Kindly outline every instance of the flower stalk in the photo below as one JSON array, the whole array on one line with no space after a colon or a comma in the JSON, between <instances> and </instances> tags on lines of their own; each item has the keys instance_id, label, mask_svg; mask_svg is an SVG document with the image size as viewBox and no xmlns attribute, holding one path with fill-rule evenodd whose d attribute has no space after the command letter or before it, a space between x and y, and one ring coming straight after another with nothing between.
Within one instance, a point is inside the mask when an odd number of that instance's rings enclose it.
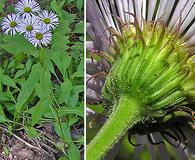
<instances>
[{"instance_id":1,"label":"flower stalk","mask_svg":"<svg viewBox=\"0 0 195 160\"><path fill-rule=\"evenodd\" d=\"M127 131L130 128L137 122L140 120L140 105L138 101L134 98L129 95L123 95L120 99L116 110L112 113L110 117L98 134L91 142L87 147L87 160L101 160L109 150L113 147L115 143L117 143L120 139Z\"/></svg>"}]
</instances>

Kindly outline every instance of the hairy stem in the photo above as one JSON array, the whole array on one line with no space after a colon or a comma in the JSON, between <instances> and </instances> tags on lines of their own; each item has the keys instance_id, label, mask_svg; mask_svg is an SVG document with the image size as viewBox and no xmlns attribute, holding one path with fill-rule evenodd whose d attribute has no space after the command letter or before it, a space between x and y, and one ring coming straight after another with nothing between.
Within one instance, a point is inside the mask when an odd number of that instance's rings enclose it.
<instances>
[{"instance_id":1,"label":"hairy stem","mask_svg":"<svg viewBox=\"0 0 195 160\"><path fill-rule=\"evenodd\" d=\"M102 128L95 138L91 141L87 147L87 160L101 160L106 154L120 139L128 130L130 128L134 125L133 124L140 120L140 107L139 103L135 99L128 95L123 95L120 99L118 105L111 115L107 122L106 123Z\"/></svg>"}]
</instances>

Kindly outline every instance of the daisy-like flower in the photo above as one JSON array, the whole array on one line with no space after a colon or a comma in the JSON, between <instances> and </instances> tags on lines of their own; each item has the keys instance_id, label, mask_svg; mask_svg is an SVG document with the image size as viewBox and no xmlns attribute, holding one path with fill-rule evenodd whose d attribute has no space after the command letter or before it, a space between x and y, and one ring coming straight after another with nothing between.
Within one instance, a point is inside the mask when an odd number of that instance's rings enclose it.
<instances>
[{"instance_id":1,"label":"daisy-like flower","mask_svg":"<svg viewBox=\"0 0 195 160\"><path fill-rule=\"evenodd\" d=\"M40 22L38 18L35 16L31 16L29 15L27 16L23 19L21 21L19 25L20 34L23 34L24 33L25 38L27 38L32 34L34 34L40 30L41 30Z\"/></svg>"},{"instance_id":2,"label":"daisy-like flower","mask_svg":"<svg viewBox=\"0 0 195 160\"><path fill-rule=\"evenodd\" d=\"M36 47L48 46L50 43L52 39L52 35L51 32L46 29L42 29L32 34L28 37L28 41Z\"/></svg>"},{"instance_id":3,"label":"daisy-like flower","mask_svg":"<svg viewBox=\"0 0 195 160\"><path fill-rule=\"evenodd\" d=\"M54 14L51 10L50 12L46 10L43 11L38 14L38 15L40 19L40 20L42 23L42 27L45 28L50 29L54 29L58 26L59 22L59 20L56 14Z\"/></svg>"},{"instance_id":4,"label":"daisy-like flower","mask_svg":"<svg viewBox=\"0 0 195 160\"><path fill-rule=\"evenodd\" d=\"M15 8L16 12L17 12L24 17L26 17L28 15L33 15L39 12L40 12L41 9L38 3L34 0L20 0L15 6Z\"/></svg>"},{"instance_id":5,"label":"daisy-like flower","mask_svg":"<svg viewBox=\"0 0 195 160\"><path fill-rule=\"evenodd\" d=\"M178 159L192 159L195 154L194 142L195 132L195 118L194 114L195 92L195 58L194 54L195 34L195 4L193 0L136 0L124 0L120 1L116 0L87 0L87 31L91 38L86 47L90 58L86 61L87 71L87 104L103 104L104 108L108 111L108 119L100 131L91 142L87 145L87 160L99 160L105 157L117 142L127 133L129 142L132 144L131 139L131 135L136 135L137 142L135 150L135 157L132 159L139 159L140 152L142 152L146 145L151 154L151 159L159 158L159 154L162 159L171 159L165 141L172 145ZM87 115L92 115L91 117L98 115L89 109ZM95 60L96 56L100 56L100 59Z\"/></svg>"},{"instance_id":6,"label":"daisy-like flower","mask_svg":"<svg viewBox=\"0 0 195 160\"><path fill-rule=\"evenodd\" d=\"M19 24L21 20L20 16L17 14L10 14L3 18L2 24L1 24L3 32L6 34L15 35L19 30Z\"/></svg>"}]
</instances>

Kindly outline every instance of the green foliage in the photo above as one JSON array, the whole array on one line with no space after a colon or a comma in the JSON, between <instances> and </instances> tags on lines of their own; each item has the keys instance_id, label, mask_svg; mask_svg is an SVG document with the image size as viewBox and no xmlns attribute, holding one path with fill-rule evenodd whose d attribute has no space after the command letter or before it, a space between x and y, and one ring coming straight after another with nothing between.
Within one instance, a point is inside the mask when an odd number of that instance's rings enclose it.
<instances>
[{"instance_id":1,"label":"green foliage","mask_svg":"<svg viewBox=\"0 0 195 160\"><path fill-rule=\"evenodd\" d=\"M36 127L47 122L52 123L55 129L56 133L61 139L62 145L55 144L57 148L64 152L64 156L59 159L80 160L80 153L79 149L83 144L83 134L79 132L73 140L71 132L76 127L83 122L83 89L84 91L83 82L83 32L83 23L82 19L78 20L77 14L72 14L62 9L70 2L62 1L52 0L50 5L40 1L40 3L51 10L55 11L60 19L59 27L54 31L51 46L46 48L38 49L25 40L22 35L10 36L4 35L0 35L0 123L5 125L13 130L19 127L23 127L30 139L43 136L37 131ZM80 14L83 6L82 1L74 1ZM5 0L0 2L0 12L3 12ZM72 36L79 37L75 40L72 40ZM7 9L12 9L9 5Z\"/></svg>"},{"instance_id":2,"label":"green foliage","mask_svg":"<svg viewBox=\"0 0 195 160\"><path fill-rule=\"evenodd\" d=\"M71 144L69 149L68 150L68 155L70 159L71 160L80 160L79 151L77 147L75 146L77 145Z\"/></svg>"},{"instance_id":3,"label":"green foliage","mask_svg":"<svg viewBox=\"0 0 195 160\"><path fill-rule=\"evenodd\" d=\"M83 7L84 3L84 1L82 0L66 0L67 3L75 3L79 11L81 11Z\"/></svg>"},{"instance_id":4,"label":"green foliage","mask_svg":"<svg viewBox=\"0 0 195 160\"><path fill-rule=\"evenodd\" d=\"M2 42L1 48L3 49L9 53L15 55L20 55L18 54L27 55L33 55L31 56L37 57L38 55L38 50L32 45L30 43L24 39L22 35L20 35L14 36L16 37L6 35L6 36L3 37Z\"/></svg>"},{"instance_id":5,"label":"green foliage","mask_svg":"<svg viewBox=\"0 0 195 160\"><path fill-rule=\"evenodd\" d=\"M2 13L5 6L5 4L6 0L2 0L0 3L0 13Z\"/></svg>"}]
</instances>

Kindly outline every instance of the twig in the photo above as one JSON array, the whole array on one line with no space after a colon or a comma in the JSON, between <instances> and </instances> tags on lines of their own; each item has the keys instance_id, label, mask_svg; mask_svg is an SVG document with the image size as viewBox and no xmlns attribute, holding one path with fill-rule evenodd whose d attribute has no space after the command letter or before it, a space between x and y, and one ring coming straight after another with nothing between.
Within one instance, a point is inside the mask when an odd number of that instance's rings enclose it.
<instances>
[{"instance_id":1,"label":"twig","mask_svg":"<svg viewBox=\"0 0 195 160\"><path fill-rule=\"evenodd\" d=\"M9 133L10 134L17 139L23 143L30 148L31 148L38 151L43 152L49 155L53 158L54 156L43 149L33 145L24 140L15 134L11 132L5 128L4 128L0 126L0 129L4 131L5 132Z\"/></svg>"},{"instance_id":2,"label":"twig","mask_svg":"<svg viewBox=\"0 0 195 160\"><path fill-rule=\"evenodd\" d=\"M44 146L46 148L56 154L60 151L58 151L56 150L51 147L43 142L41 142L41 144L38 144ZM39 143L40 139L40 137L38 142Z\"/></svg>"},{"instance_id":3,"label":"twig","mask_svg":"<svg viewBox=\"0 0 195 160\"><path fill-rule=\"evenodd\" d=\"M35 138L34 137L32 141L37 144L38 147L41 148L42 148L37 139Z\"/></svg>"},{"instance_id":4,"label":"twig","mask_svg":"<svg viewBox=\"0 0 195 160\"><path fill-rule=\"evenodd\" d=\"M23 143L30 148L40 151L44 151L43 150L36 146L34 146L31 144L27 142L15 134L6 129L7 128L0 127L0 129L10 134Z\"/></svg>"}]
</instances>

